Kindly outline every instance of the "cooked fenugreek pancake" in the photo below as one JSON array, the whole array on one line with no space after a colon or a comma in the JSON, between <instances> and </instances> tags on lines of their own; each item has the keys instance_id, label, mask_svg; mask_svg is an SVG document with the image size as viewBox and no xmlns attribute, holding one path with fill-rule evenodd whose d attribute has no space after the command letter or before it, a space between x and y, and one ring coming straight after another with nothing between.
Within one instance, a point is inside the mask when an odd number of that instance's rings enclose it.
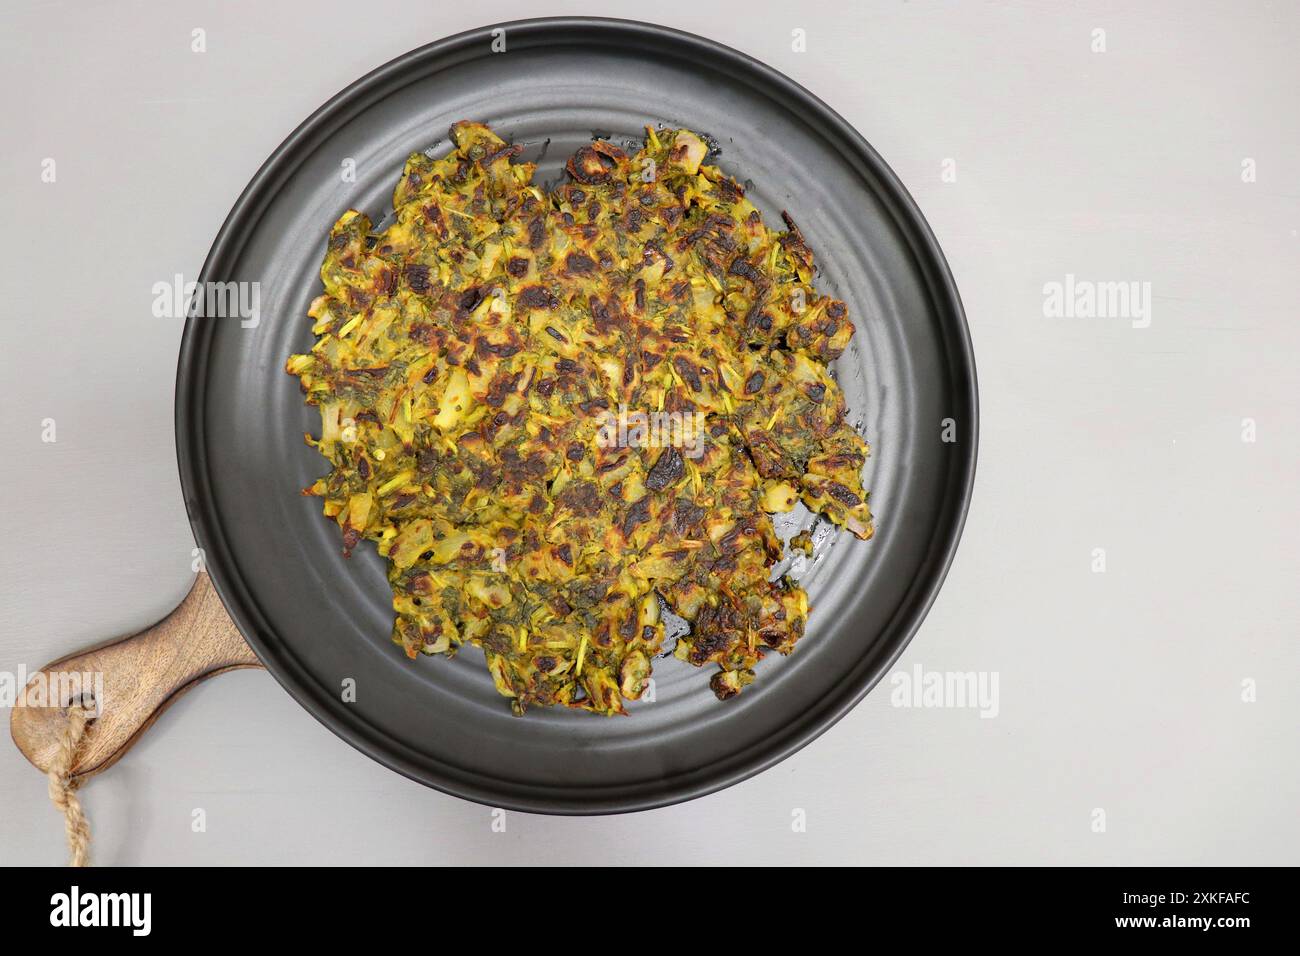
<instances>
[{"instance_id":1,"label":"cooked fenugreek pancake","mask_svg":"<svg viewBox=\"0 0 1300 956\"><path fill-rule=\"evenodd\" d=\"M409 655L454 653L467 642L482 646L496 687L519 714L532 704L562 704L609 716L643 694L664 641L663 605L691 624L673 653L696 666L718 665L710 684L719 699L733 696L754 679L754 666L770 649L788 655L805 630L806 592L790 579L768 580L783 550L769 515L803 504L865 540L873 529L861 476L868 445L846 422L843 395L827 369L854 334L844 303L813 290L813 255L788 215L782 232L770 230L737 183L705 160L707 144L694 132L649 129L645 146L633 156L602 140L580 149L567 165L569 179L549 194L531 183L535 167L481 123L462 122L451 128L455 151L437 161L420 152L410 156L393 195L394 221L378 233L363 213L347 211L332 228L321 272L325 292L309 308L317 343L286 365L321 414L321 436L306 438L334 467L308 489L341 529L345 554L368 538L388 560L395 615L393 638Z\"/></svg>"}]
</instances>

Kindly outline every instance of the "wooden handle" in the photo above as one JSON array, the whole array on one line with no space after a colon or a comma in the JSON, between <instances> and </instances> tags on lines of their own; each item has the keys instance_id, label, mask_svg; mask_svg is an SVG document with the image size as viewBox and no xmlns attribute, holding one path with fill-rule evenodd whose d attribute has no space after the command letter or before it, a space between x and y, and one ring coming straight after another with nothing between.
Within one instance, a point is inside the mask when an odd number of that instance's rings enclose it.
<instances>
[{"instance_id":1,"label":"wooden handle","mask_svg":"<svg viewBox=\"0 0 1300 956\"><path fill-rule=\"evenodd\" d=\"M31 677L11 716L11 734L18 748L38 768L46 772L67 722L67 707L75 696L98 710L78 749L71 776L84 779L113 765L174 700L201 680L232 669L262 666L227 614L207 574L200 571L189 594L165 619L140 633L53 661Z\"/></svg>"}]
</instances>

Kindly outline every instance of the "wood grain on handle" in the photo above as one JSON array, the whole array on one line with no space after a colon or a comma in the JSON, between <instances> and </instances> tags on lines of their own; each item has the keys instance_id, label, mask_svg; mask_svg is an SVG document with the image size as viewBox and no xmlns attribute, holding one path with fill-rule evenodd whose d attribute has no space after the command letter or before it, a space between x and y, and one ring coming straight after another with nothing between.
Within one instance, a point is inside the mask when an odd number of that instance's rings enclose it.
<instances>
[{"instance_id":1,"label":"wood grain on handle","mask_svg":"<svg viewBox=\"0 0 1300 956\"><path fill-rule=\"evenodd\" d=\"M30 679L23 696L24 705L13 708L10 731L17 746L36 767L46 772L66 723L67 700L49 699L52 692L70 685L57 675L85 674L102 676L98 714L88 726L72 770L74 777L84 778L104 770L116 762L171 703L197 682L228 670L262 666L226 612L207 574L200 572L189 595L165 619L138 634L68 656L47 665Z\"/></svg>"}]
</instances>

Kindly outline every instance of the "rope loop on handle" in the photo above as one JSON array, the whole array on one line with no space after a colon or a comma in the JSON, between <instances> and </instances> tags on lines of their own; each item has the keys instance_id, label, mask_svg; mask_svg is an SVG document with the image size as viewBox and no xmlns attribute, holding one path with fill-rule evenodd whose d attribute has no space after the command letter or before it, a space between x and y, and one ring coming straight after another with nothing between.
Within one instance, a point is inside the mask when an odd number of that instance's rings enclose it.
<instances>
[{"instance_id":1,"label":"rope loop on handle","mask_svg":"<svg viewBox=\"0 0 1300 956\"><path fill-rule=\"evenodd\" d=\"M71 771L75 763L79 747L96 712L93 700L89 702L84 697L70 703L63 711L67 717L67 724L60 738L58 749L47 773L49 796L54 806L64 814L66 836L70 852L69 866L84 867L89 865L90 830L88 819L76 794L81 782L72 776Z\"/></svg>"}]
</instances>

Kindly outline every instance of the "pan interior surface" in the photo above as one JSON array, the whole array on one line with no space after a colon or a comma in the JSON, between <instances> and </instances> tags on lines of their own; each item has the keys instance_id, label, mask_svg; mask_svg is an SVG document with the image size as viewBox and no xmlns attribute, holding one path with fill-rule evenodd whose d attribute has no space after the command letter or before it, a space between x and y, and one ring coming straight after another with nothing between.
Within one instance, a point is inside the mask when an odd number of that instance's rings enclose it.
<instances>
[{"instance_id":1,"label":"pan interior surface","mask_svg":"<svg viewBox=\"0 0 1300 956\"><path fill-rule=\"evenodd\" d=\"M357 82L302 125L265 165L232 212L204 268L203 282L258 282L261 312L255 328L234 318L191 318L186 327L177 386L177 439L187 507L219 592L246 637L279 681L326 725L379 761L432 787L495 806L560 813L618 812L667 804L719 789L780 760L827 728L868 691L910 639L939 587L958 540L973 477L976 437L974 372L964 318L941 255L921 217L889 170L845 123L794 83L732 50L663 28L617 21L558 19L505 25L506 52L494 52L491 27L419 49ZM789 659L774 655L760 664L759 679L735 699L719 703L707 687L712 672L669 658L655 662L653 698L629 703L630 717L605 719L552 707L516 718L494 688L478 650L467 646L458 658L409 661L390 640L392 614L383 561L370 544L343 558L338 527L320 514L320 501L299 494L329 466L302 438L320 423L283 367L288 355L311 348L308 304L322 290L318 272L329 226L349 207L382 221L391 210L391 192L409 152L449 153L448 127L462 118L485 122L539 165L536 183L556 183L566 159L595 135L635 148L648 124L695 129L718 147L710 160L741 182L770 224L788 210L818 258L818 290L846 301L858 332L834 367L854 422L873 447L865 474L878 527L873 541L828 536L813 561L795 567L813 605L807 633ZM342 700L349 679L356 701Z\"/></svg>"}]
</instances>

